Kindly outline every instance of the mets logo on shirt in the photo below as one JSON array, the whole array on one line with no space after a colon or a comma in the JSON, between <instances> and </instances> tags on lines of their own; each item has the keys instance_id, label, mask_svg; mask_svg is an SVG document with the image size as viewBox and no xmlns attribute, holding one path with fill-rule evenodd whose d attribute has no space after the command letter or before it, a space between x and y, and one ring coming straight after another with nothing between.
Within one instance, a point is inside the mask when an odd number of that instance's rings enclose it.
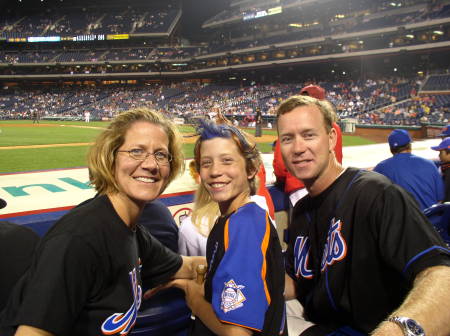
<instances>
[{"instance_id":1,"label":"mets logo on shirt","mask_svg":"<svg viewBox=\"0 0 450 336\"><path fill-rule=\"evenodd\" d=\"M105 335L127 335L131 330L136 322L137 314L141 304L142 294L142 289L138 282L136 268L134 268L129 274L131 284L133 299L133 303L129 309L124 313L115 313L108 317L104 322L101 327L102 333Z\"/></svg>"},{"instance_id":2,"label":"mets logo on shirt","mask_svg":"<svg viewBox=\"0 0 450 336\"><path fill-rule=\"evenodd\" d=\"M336 221L334 217L330 223L330 227L327 236L326 244L324 245L323 256L321 263L321 272L324 272L327 267L344 259L347 253L347 244L341 232L342 224L341 220ZM309 236L297 236L294 247L294 268L296 276L299 278L300 276L307 279L313 278L313 272L309 264L309 256L311 243Z\"/></svg>"},{"instance_id":3,"label":"mets logo on shirt","mask_svg":"<svg viewBox=\"0 0 450 336\"><path fill-rule=\"evenodd\" d=\"M239 285L236 284L233 279L232 279L225 283L224 284L224 288L222 292L221 299L221 309L226 313L229 311L234 310L243 306L243 303L246 299L241 289L245 288L245 286Z\"/></svg>"}]
</instances>

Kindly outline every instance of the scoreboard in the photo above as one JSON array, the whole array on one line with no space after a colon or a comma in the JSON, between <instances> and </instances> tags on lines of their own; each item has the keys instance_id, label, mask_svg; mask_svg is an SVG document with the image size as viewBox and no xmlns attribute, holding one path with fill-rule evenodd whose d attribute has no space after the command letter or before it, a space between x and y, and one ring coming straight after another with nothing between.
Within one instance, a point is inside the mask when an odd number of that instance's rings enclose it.
<instances>
[{"instance_id":1,"label":"scoreboard","mask_svg":"<svg viewBox=\"0 0 450 336\"><path fill-rule=\"evenodd\" d=\"M79 42L99 41L110 40L122 40L131 38L129 34L85 34L87 35L65 36L41 36L19 37L8 37L4 39L8 42L15 43L20 43L27 42L31 43L42 42L60 42L64 41Z\"/></svg>"}]
</instances>

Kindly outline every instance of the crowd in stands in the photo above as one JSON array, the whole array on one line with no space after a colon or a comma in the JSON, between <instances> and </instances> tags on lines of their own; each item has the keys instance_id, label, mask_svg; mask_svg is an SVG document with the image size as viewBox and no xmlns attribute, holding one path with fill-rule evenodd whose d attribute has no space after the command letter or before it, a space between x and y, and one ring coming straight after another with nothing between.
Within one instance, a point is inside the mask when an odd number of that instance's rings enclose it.
<instances>
[{"instance_id":1,"label":"crowd in stands","mask_svg":"<svg viewBox=\"0 0 450 336\"><path fill-rule=\"evenodd\" d=\"M104 7L87 8L83 7L77 8L47 8L45 11L28 13L8 13L4 17L0 17L0 35L6 38L14 38L32 36L64 36L90 34L118 34L141 33L168 33L169 28L180 15L180 10L168 5L166 9L138 8L122 8Z\"/></svg>"},{"instance_id":2,"label":"crowd in stands","mask_svg":"<svg viewBox=\"0 0 450 336\"><path fill-rule=\"evenodd\" d=\"M381 3L368 8L342 8L343 15L335 17L328 13L331 21L316 18L305 14L300 16L299 27L288 27L280 22L278 15L261 23L253 19L230 28L230 34L223 34L223 29L211 32L211 39L203 46L189 46L178 44L173 46L157 47L148 46L114 47L101 45L63 48L58 45L50 50L4 50L0 52L0 63L14 64L18 63L75 62L103 62L129 60L144 61L166 59L187 59L198 56L261 46L268 47L250 57L235 55L228 57L214 59L206 63L207 67L223 66L261 61L368 50L443 41L448 40L447 27L442 25L443 34L434 34L435 28L422 27L423 31L398 31L394 28L389 35L366 37L364 43L349 38L329 41L310 47L293 46L276 51L265 50L272 45L355 32L392 27L433 19L450 17L450 4L443 2L430 7L426 1L418 0L406 7L394 8ZM169 7L153 11L136 8L121 9L105 8L72 10L68 12L62 9L48 9L44 12L26 16L0 18L0 33L3 37L18 36L47 36L59 34L79 35L77 34L127 33L136 34L162 32L167 31L179 17L181 12L177 9ZM203 66L200 60L189 65L193 70ZM97 69L92 69L89 73L102 73ZM289 11L287 13L285 22L289 22ZM21 74L15 69L11 74ZM171 69L161 69L167 71Z\"/></svg>"},{"instance_id":3,"label":"crowd in stands","mask_svg":"<svg viewBox=\"0 0 450 336\"><path fill-rule=\"evenodd\" d=\"M247 124L252 121L257 107L261 110L265 119L265 126L272 122L276 107L282 99L297 93L306 83L275 84L227 85L181 82L183 83L138 85L105 85L101 87L71 87L24 90L16 88L4 89L0 96L0 117L10 119L31 119L33 111L38 111L42 118L50 117L67 116L82 118L85 111L89 111L93 119L110 118L117 112L140 106L155 107L173 116L184 117L187 121L196 116L210 115L220 111L236 122ZM436 76L430 76L424 84L421 79L382 78L376 79L318 82L327 92L327 98L334 104L341 119L352 118L363 124L400 125L443 124L450 122L450 95L445 92L448 88L435 88L436 92L426 90L422 95L420 87L427 87L428 82L435 82ZM440 82L445 83L450 80L450 75L439 75Z\"/></svg>"},{"instance_id":4,"label":"crowd in stands","mask_svg":"<svg viewBox=\"0 0 450 336\"><path fill-rule=\"evenodd\" d=\"M72 63L87 62L93 62L126 61L133 60L138 61L168 59L172 60L188 58L198 54L199 47L161 47L117 48L100 48L91 49L65 49L17 51L0 51L0 63L16 64L21 63L61 63L68 62Z\"/></svg>"},{"instance_id":5,"label":"crowd in stands","mask_svg":"<svg viewBox=\"0 0 450 336\"><path fill-rule=\"evenodd\" d=\"M383 2L375 3L369 8L359 8L359 4L353 5L349 3L347 9L344 3L334 14L329 13L311 9L311 13L307 14L294 8L286 13L283 22L295 22L297 27L288 27L280 23L280 19L275 17L269 18L261 24L257 20L249 20L245 29L236 25L237 29L230 26L231 34L220 34L221 38L216 38L209 46L208 52L212 53L249 48L293 41L297 41L340 34L359 32L381 28L402 26L413 23L450 17L450 4L440 3L430 6L426 1L416 1L405 7L391 7L391 3L387 5ZM219 22L229 20L238 22L244 13L235 8L230 11L225 11L210 19L207 23ZM400 42L405 45L417 42L415 37ZM391 47L399 43L399 41L390 41ZM343 46L344 51L348 50L351 46ZM324 14L327 19L323 20Z\"/></svg>"}]
</instances>

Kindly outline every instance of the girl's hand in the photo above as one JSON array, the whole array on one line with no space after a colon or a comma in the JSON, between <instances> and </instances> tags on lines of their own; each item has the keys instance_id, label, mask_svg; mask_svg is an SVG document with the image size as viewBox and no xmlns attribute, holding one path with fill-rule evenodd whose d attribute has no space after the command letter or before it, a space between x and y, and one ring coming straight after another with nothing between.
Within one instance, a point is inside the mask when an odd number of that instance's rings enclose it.
<instances>
[{"instance_id":1,"label":"girl's hand","mask_svg":"<svg viewBox=\"0 0 450 336\"><path fill-rule=\"evenodd\" d=\"M181 279L177 279L168 283L166 288L169 287L175 287L179 288L183 290L185 294L185 299L188 306L194 314L196 314L195 305L199 302L199 298L204 299L204 288L203 284L198 284L195 280Z\"/></svg>"}]
</instances>

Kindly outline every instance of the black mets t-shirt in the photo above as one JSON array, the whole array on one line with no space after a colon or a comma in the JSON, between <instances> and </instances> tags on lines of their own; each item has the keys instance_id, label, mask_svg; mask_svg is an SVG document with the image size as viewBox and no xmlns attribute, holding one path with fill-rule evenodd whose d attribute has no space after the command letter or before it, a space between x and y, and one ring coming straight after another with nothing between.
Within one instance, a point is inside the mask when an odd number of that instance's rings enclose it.
<instances>
[{"instance_id":1,"label":"black mets t-shirt","mask_svg":"<svg viewBox=\"0 0 450 336\"><path fill-rule=\"evenodd\" d=\"M179 269L182 263L181 257L166 248L139 226L134 232L119 218L107 196L99 196L91 201L74 209L58 221L50 230L42 240L29 270L16 287L7 306L0 316L0 332L2 336L12 335L17 325L27 325L45 330L56 335L123 335L133 327L142 298L142 282L151 287L166 281Z\"/></svg>"},{"instance_id":2,"label":"black mets t-shirt","mask_svg":"<svg viewBox=\"0 0 450 336\"><path fill-rule=\"evenodd\" d=\"M450 256L440 237L424 216L410 195L383 176L377 173L348 168L335 182L319 195L315 197L306 196L295 206L288 233L288 245L286 267L288 274L295 280L298 298L304 307L306 317L315 323L333 328L347 325L366 333L371 331L396 308L400 305L409 290L416 275L427 267L437 265L450 265Z\"/></svg>"}]
</instances>

